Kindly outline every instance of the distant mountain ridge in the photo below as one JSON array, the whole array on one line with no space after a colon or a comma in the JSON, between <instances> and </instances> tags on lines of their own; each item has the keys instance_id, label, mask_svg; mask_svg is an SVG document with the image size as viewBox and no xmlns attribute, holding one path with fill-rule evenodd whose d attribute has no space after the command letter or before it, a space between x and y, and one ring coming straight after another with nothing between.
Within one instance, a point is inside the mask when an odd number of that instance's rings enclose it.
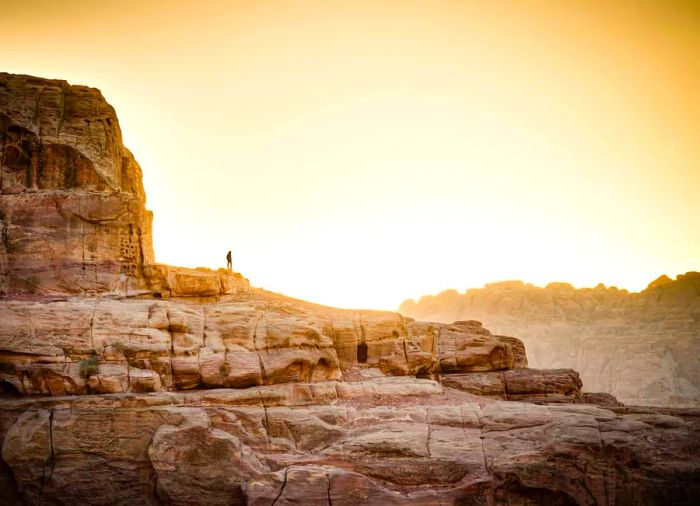
<instances>
[{"instance_id":1,"label":"distant mountain ridge","mask_svg":"<svg viewBox=\"0 0 700 506\"><path fill-rule=\"evenodd\" d=\"M443 322L470 319L480 320L495 332L518 336L525 342L531 367L570 367L579 371L587 391L609 391L625 403L685 407L700 407L700 272L688 272L673 279L663 274L638 293L600 284L593 288L575 288L567 283L551 283L542 288L520 281L507 281L488 284L482 288L472 288L463 293L452 290L422 297L417 302L410 299L401 304L399 312L413 318Z\"/></svg>"}]
</instances>

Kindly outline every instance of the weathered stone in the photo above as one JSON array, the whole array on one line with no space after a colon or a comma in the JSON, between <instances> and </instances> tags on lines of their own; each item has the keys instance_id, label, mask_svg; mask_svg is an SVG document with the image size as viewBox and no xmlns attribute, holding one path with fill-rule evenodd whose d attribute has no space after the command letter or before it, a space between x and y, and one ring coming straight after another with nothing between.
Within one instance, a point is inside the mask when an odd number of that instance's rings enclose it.
<instances>
[{"instance_id":1,"label":"weathered stone","mask_svg":"<svg viewBox=\"0 0 700 506\"><path fill-rule=\"evenodd\" d=\"M524 346L517 338L494 335L476 321L458 321L449 325L417 322L392 312L342 310L315 305L249 287L239 273L156 265L149 259L150 215L145 211L139 168L121 144L114 114L96 90L22 76L0 75L0 220L3 232L0 254L2 301L0 305L0 495L7 504L540 504L698 503L700 416L697 412L580 404L581 400L607 399L580 393L581 383L575 370L528 370ZM672 286L662 279L657 288ZM134 244L120 241L133 236Z\"/></svg>"},{"instance_id":2,"label":"weathered stone","mask_svg":"<svg viewBox=\"0 0 700 506\"><path fill-rule=\"evenodd\" d=\"M97 373L90 376L87 381L88 387L92 393L117 393L129 391L129 374L127 366L118 364L100 364L97 369Z\"/></svg>"},{"instance_id":3,"label":"weathered stone","mask_svg":"<svg viewBox=\"0 0 700 506\"><path fill-rule=\"evenodd\" d=\"M130 368L128 373L129 381L129 390L136 393L156 392L161 390L162 386L160 376L155 371L142 369Z\"/></svg>"},{"instance_id":4,"label":"weathered stone","mask_svg":"<svg viewBox=\"0 0 700 506\"><path fill-rule=\"evenodd\" d=\"M35 408L16 418L20 400L0 402L0 424L6 426L2 456L12 469L24 498L37 500L43 488L44 498L78 497L90 490L98 498L109 492L113 499L130 497L132 487L121 491L109 480L126 478L141 495L137 502L191 503L196 501L262 504L300 500L304 491L321 502L330 492L332 503L345 504L398 502L431 504L439 497L448 502L466 500L498 503L524 497L566 497L577 503L634 503L643 496L660 500L659 489L670 491L677 502L698 497L697 462L687 457L698 451L698 439L688 438L689 430L698 431L698 413L669 414L647 411L622 415L588 405L537 406L523 403L487 401L482 407L471 402L440 403L441 394L428 395L423 402L439 401L428 408L406 404L414 397L364 397L375 405L360 408L350 405L320 406L301 398L304 407L237 407L221 401L206 401L195 392L171 398L167 405L142 403L133 409L134 395L95 397L93 404L84 404L78 396L42 407L47 401L35 400ZM68 476L98 462L109 461L110 466L90 475L91 483ZM151 467L155 468L157 489L149 488ZM262 462L274 462L274 473ZM43 473L50 462L52 474Z\"/></svg>"},{"instance_id":5,"label":"weathered stone","mask_svg":"<svg viewBox=\"0 0 700 506\"><path fill-rule=\"evenodd\" d=\"M495 333L504 333L518 336L526 344L530 366L537 368L572 368L578 371L588 390L610 393L626 404L687 407L700 407L700 370L695 359L700 353L700 272L689 272L672 279L665 275L638 294L601 285L592 288L575 289L570 285L555 282L543 288L517 281L493 283L478 289L470 289L461 294L451 289L434 296L426 296L415 302L410 300L401 305L400 311L410 317L441 322L450 322L457 319L475 319L481 321Z\"/></svg>"},{"instance_id":6,"label":"weathered stone","mask_svg":"<svg viewBox=\"0 0 700 506\"><path fill-rule=\"evenodd\" d=\"M40 496L45 477L45 466L52 463L53 453L51 442L51 413L45 410L26 411L19 415L14 423L6 433L2 446L2 459L11 469L20 495L26 498L36 498Z\"/></svg>"},{"instance_id":7,"label":"weathered stone","mask_svg":"<svg viewBox=\"0 0 700 506\"><path fill-rule=\"evenodd\" d=\"M77 86L69 86L66 82L0 73L0 190L0 209L5 267L0 274L0 291L7 293L41 294L52 293L94 293L138 289L144 263L152 262L151 215L146 209L140 168L122 142L117 117L98 90ZM19 192L20 187L33 190Z\"/></svg>"},{"instance_id":8,"label":"weathered stone","mask_svg":"<svg viewBox=\"0 0 700 506\"><path fill-rule=\"evenodd\" d=\"M207 297L245 293L250 290L250 282L240 274L221 269L215 271L205 268L192 269L180 267L176 267L160 264L149 264L144 267L144 276L149 287L156 296L165 298L172 297Z\"/></svg>"},{"instance_id":9,"label":"weathered stone","mask_svg":"<svg viewBox=\"0 0 700 506\"><path fill-rule=\"evenodd\" d=\"M511 369L515 366L515 352L509 342L500 340L492 335L489 331L483 328L480 322L472 321L458 321L442 329L438 341L438 359L440 363L440 367L443 372L474 372Z\"/></svg>"},{"instance_id":10,"label":"weathered stone","mask_svg":"<svg viewBox=\"0 0 700 506\"><path fill-rule=\"evenodd\" d=\"M623 404L618 401L615 397L610 394L598 392L593 393L589 392L583 392L582 394L584 403L589 404L593 404L601 406L622 406Z\"/></svg>"},{"instance_id":11,"label":"weathered stone","mask_svg":"<svg viewBox=\"0 0 700 506\"><path fill-rule=\"evenodd\" d=\"M160 500L168 504L190 505L195 497L197 502L216 505L246 504L242 487L245 482L255 478L267 470L259 461L254 452L242 445L239 439L230 433L212 427L205 411L187 412L184 420L179 426L165 425L158 428L148 449L148 455L157 476L157 493Z\"/></svg>"},{"instance_id":12,"label":"weathered stone","mask_svg":"<svg viewBox=\"0 0 700 506\"><path fill-rule=\"evenodd\" d=\"M456 388L477 395L506 400L514 400L539 403L580 403L585 401L581 392L582 385L577 373L571 370L551 370L516 369L507 371L441 375L441 383L445 386Z\"/></svg>"}]
</instances>

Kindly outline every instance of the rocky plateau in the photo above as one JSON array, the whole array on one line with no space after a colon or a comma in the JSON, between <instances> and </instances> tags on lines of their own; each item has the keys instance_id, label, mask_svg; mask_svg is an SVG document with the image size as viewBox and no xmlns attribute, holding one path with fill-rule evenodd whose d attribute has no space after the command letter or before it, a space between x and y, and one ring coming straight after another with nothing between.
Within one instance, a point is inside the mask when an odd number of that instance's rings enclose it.
<instances>
[{"instance_id":1,"label":"rocky plateau","mask_svg":"<svg viewBox=\"0 0 700 506\"><path fill-rule=\"evenodd\" d=\"M415 318L443 322L465 319L478 319L495 332L516 335L526 344L530 364L539 368L572 368L579 371L587 389L611 393L626 404L700 408L700 272L688 272L673 279L662 275L641 292L635 293L601 285L594 288L575 289L568 283L552 283L543 288L517 281L493 283L479 289L470 289L461 294L452 289L417 301L408 300L401 305L401 313Z\"/></svg>"},{"instance_id":2,"label":"rocky plateau","mask_svg":"<svg viewBox=\"0 0 700 506\"><path fill-rule=\"evenodd\" d=\"M697 504L700 498L700 410L625 406L608 393L584 393L578 372L569 368L530 368L525 347L519 339L491 332L472 318L442 323L422 322L395 312L335 309L252 288L244 276L227 270L189 269L154 263L151 224L138 164L122 143L117 116L98 90L55 80L0 73L0 497L1 504L289 505L418 504L527 505Z\"/></svg>"}]
</instances>

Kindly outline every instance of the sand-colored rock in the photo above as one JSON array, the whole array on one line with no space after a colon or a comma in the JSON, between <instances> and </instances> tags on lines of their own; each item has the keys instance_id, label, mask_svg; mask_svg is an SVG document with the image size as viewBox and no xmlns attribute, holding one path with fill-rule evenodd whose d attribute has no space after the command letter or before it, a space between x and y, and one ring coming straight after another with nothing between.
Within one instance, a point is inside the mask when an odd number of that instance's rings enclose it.
<instances>
[{"instance_id":1,"label":"sand-colored rock","mask_svg":"<svg viewBox=\"0 0 700 506\"><path fill-rule=\"evenodd\" d=\"M259 476L269 470L257 458L254 452L246 446L233 434L213 427L206 412L202 410L188 410L183 413L184 419L178 426L170 425L163 425L158 428L148 449L148 456L157 477L156 495L161 501L168 504L190 505L194 500L204 504L220 505L246 504L242 488L246 482Z\"/></svg>"},{"instance_id":2,"label":"sand-colored rock","mask_svg":"<svg viewBox=\"0 0 700 506\"><path fill-rule=\"evenodd\" d=\"M463 374L450 374L441 376L441 383L446 386L459 389L477 395L481 395L496 399L542 403L584 403L584 397L581 391L582 384L577 372L572 370L552 370L516 369L500 372L490 372ZM592 404L596 400L591 398Z\"/></svg>"},{"instance_id":3,"label":"sand-colored rock","mask_svg":"<svg viewBox=\"0 0 700 506\"><path fill-rule=\"evenodd\" d=\"M230 401L247 390L212 390L207 400L198 392L179 394L122 394L103 396L7 400L0 402L3 460L12 472L14 491L29 502L83 500L89 503L134 501L140 504L184 503L274 504L314 501L337 504L461 504L465 502L491 504L533 503L624 504L692 503L700 493L696 456L700 439L687 436L700 430L698 412L643 409L625 413L592 406L574 404L539 406L530 403L470 400L469 393L456 393L451 398L445 389L423 397L418 405L413 396L365 397L361 406L352 399L337 399L333 405L310 399L280 396L288 385L248 388L258 393L271 388L280 389L273 406ZM396 378L408 384L420 379Z\"/></svg>"},{"instance_id":4,"label":"sand-colored rock","mask_svg":"<svg viewBox=\"0 0 700 506\"><path fill-rule=\"evenodd\" d=\"M432 296L424 296L417 302L410 300L401 305L400 312L410 317L448 323L455 320L474 319L481 321L494 332L518 336L527 348L530 365L536 368L572 368L578 371L587 390L611 393L625 403L634 404L700 407L700 370L697 359L700 354L700 273L689 272L674 279L663 276L651 283L648 288L637 294L601 285L594 288L576 289L565 283L553 283L543 288L515 281L495 283L461 293L451 290Z\"/></svg>"},{"instance_id":5,"label":"sand-colored rock","mask_svg":"<svg viewBox=\"0 0 700 506\"><path fill-rule=\"evenodd\" d=\"M250 288L249 281L240 274L223 269L213 270L205 268L192 269L179 267L174 267L162 264L146 264L144 268L144 275L148 287L157 298L184 297L211 297L221 295L228 295L248 292Z\"/></svg>"},{"instance_id":6,"label":"sand-colored rock","mask_svg":"<svg viewBox=\"0 0 700 506\"><path fill-rule=\"evenodd\" d=\"M263 384L337 380L364 370L390 375L479 372L521 368L528 365L523 346L517 339L493 335L477 322L458 322L452 325L426 324L405 319L395 313L349 311L325 308L259 291L237 294L238 299L228 302L192 301L186 298L174 299L97 297L48 301L0 300L0 319L4 322L0 334L0 380L23 394L57 395L214 387L245 387ZM335 329L352 320L369 320L372 340L367 347L366 360L359 356L362 341L343 342L338 349ZM94 359L98 370L86 375L85 363ZM132 386L130 378L134 375L142 376Z\"/></svg>"},{"instance_id":7,"label":"sand-colored rock","mask_svg":"<svg viewBox=\"0 0 700 506\"><path fill-rule=\"evenodd\" d=\"M152 214L146 210L140 169L130 152L122 144L120 128L114 111L98 90L82 86L70 86L67 82L0 73L0 225L2 229L0 292L29 294L90 293L138 289L141 283L143 265L153 261L151 230Z\"/></svg>"},{"instance_id":8,"label":"sand-colored rock","mask_svg":"<svg viewBox=\"0 0 700 506\"><path fill-rule=\"evenodd\" d=\"M4 235L0 252L0 495L3 504L336 504L523 504L696 504L699 496L700 413L690 410L680 411L619 406L604 395L584 396L575 370L530 370L522 341L492 333L475 320L444 323L418 322L394 312L344 310L315 305L250 287L244 276L224 270L176 268L151 262L150 224L138 166L122 145L115 114L97 90L23 76L0 75L0 220ZM582 404L586 399L607 408Z\"/></svg>"}]
</instances>

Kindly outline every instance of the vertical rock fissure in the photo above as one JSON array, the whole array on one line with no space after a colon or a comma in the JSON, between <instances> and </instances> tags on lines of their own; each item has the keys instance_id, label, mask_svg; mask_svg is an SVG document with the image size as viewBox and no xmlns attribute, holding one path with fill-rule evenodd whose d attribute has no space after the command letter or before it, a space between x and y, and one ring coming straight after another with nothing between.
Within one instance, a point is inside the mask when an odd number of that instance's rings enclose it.
<instances>
[{"instance_id":1,"label":"vertical rock fissure","mask_svg":"<svg viewBox=\"0 0 700 506\"><path fill-rule=\"evenodd\" d=\"M484 427L484 423L480 414L481 413L476 413L477 419L479 423L480 429L480 438L485 469L490 475L491 473L488 466L488 462L486 457L485 446L484 439L485 441ZM481 411L480 407L477 408Z\"/></svg>"},{"instance_id":2,"label":"vertical rock fissure","mask_svg":"<svg viewBox=\"0 0 700 506\"><path fill-rule=\"evenodd\" d=\"M427 434L426 447L429 460L431 458L430 443L431 435L432 431L431 429L431 425L429 421L427 421ZM429 411L428 411L427 414L429 418Z\"/></svg>"},{"instance_id":3,"label":"vertical rock fissure","mask_svg":"<svg viewBox=\"0 0 700 506\"><path fill-rule=\"evenodd\" d=\"M57 121L57 126L56 137L60 139L60 135L65 117L65 88L62 88L59 97L58 105L59 111L59 115Z\"/></svg>"},{"instance_id":4,"label":"vertical rock fissure","mask_svg":"<svg viewBox=\"0 0 700 506\"><path fill-rule=\"evenodd\" d=\"M440 343L441 339L440 339L442 331L442 326L438 326L434 331L433 351L435 359L435 364L432 368L441 372L441 356L442 356ZM437 335L434 334L437 333Z\"/></svg>"},{"instance_id":5,"label":"vertical rock fissure","mask_svg":"<svg viewBox=\"0 0 700 506\"><path fill-rule=\"evenodd\" d=\"M284 471L284 475L282 487L281 487L279 492L273 501L271 506L275 506L275 505L278 501L282 495L286 486L287 482L287 476L289 468L287 466Z\"/></svg>"},{"instance_id":6,"label":"vertical rock fissure","mask_svg":"<svg viewBox=\"0 0 700 506\"><path fill-rule=\"evenodd\" d=\"M326 476L327 482L327 496L328 506L332 506L331 493L331 477L328 473Z\"/></svg>"},{"instance_id":7,"label":"vertical rock fissure","mask_svg":"<svg viewBox=\"0 0 700 506\"><path fill-rule=\"evenodd\" d=\"M93 307L90 322L90 335L91 345L94 353L96 354L97 352L96 347L95 349L94 332L95 319L96 309L98 304L98 300L96 299L94 304Z\"/></svg>"},{"instance_id":8,"label":"vertical rock fissure","mask_svg":"<svg viewBox=\"0 0 700 506\"><path fill-rule=\"evenodd\" d=\"M265 406L263 406L265 421L266 436L267 446L268 451L269 451L271 443L270 436L270 424L268 414L268 408Z\"/></svg>"},{"instance_id":9,"label":"vertical rock fissure","mask_svg":"<svg viewBox=\"0 0 700 506\"><path fill-rule=\"evenodd\" d=\"M34 113L32 119L32 124L39 127L38 130L38 136L41 137L42 135L41 127L38 123L41 98L43 93L45 89L45 86L41 86L38 90L35 101L35 106Z\"/></svg>"},{"instance_id":10,"label":"vertical rock fissure","mask_svg":"<svg viewBox=\"0 0 700 506\"><path fill-rule=\"evenodd\" d=\"M263 361L261 357L261 351L258 346L257 340L258 338L257 333L259 324L262 319L265 313L260 311L255 322L253 332L253 347L257 356L261 373L261 380L262 384L266 384L266 373Z\"/></svg>"},{"instance_id":11,"label":"vertical rock fissure","mask_svg":"<svg viewBox=\"0 0 700 506\"><path fill-rule=\"evenodd\" d=\"M494 485L495 476L489 468L485 448L485 436L483 430L483 424L481 421L481 417L477 414L478 419L480 424L480 439L485 469L486 473L489 478L489 488L491 496L491 501L493 502L495 494L495 483Z\"/></svg>"},{"instance_id":12,"label":"vertical rock fissure","mask_svg":"<svg viewBox=\"0 0 700 506\"><path fill-rule=\"evenodd\" d=\"M605 504L611 504L609 497L609 487L607 474L604 470L603 477L603 487L605 495ZM599 419L596 419L596 423L598 428L598 434L600 445L600 451L603 452L604 450L604 445L602 437L602 432ZM606 466L604 469L608 468Z\"/></svg>"},{"instance_id":13,"label":"vertical rock fissure","mask_svg":"<svg viewBox=\"0 0 700 506\"><path fill-rule=\"evenodd\" d=\"M264 311L259 311L256 315L256 319L253 328L253 346L255 351L259 351L261 349L258 347L257 338L257 333L259 324L262 319L264 315Z\"/></svg>"},{"instance_id":14,"label":"vertical rock fissure","mask_svg":"<svg viewBox=\"0 0 700 506\"><path fill-rule=\"evenodd\" d=\"M407 369L409 365L409 363L407 351L406 337L405 337L402 342L403 346L403 351L406 364ZM410 369L409 372L410 374Z\"/></svg>"},{"instance_id":15,"label":"vertical rock fissure","mask_svg":"<svg viewBox=\"0 0 700 506\"><path fill-rule=\"evenodd\" d=\"M14 469L10 466L3 460L0 454L0 463L2 463L6 473L8 474L11 482L12 488L11 493L16 497L21 497L16 476L15 475ZM20 502L21 505L25 503Z\"/></svg>"},{"instance_id":16,"label":"vertical rock fissure","mask_svg":"<svg viewBox=\"0 0 700 506\"><path fill-rule=\"evenodd\" d=\"M50 456L42 463L42 478L40 490L40 504L43 503L44 491L45 486L48 485L51 480L55 466L55 451L53 441L53 421L54 411L50 409L49 414L48 434L49 436L49 444ZM47 474L47 466L48 468L48 477Z\"/></svg>"}]
</instances>

